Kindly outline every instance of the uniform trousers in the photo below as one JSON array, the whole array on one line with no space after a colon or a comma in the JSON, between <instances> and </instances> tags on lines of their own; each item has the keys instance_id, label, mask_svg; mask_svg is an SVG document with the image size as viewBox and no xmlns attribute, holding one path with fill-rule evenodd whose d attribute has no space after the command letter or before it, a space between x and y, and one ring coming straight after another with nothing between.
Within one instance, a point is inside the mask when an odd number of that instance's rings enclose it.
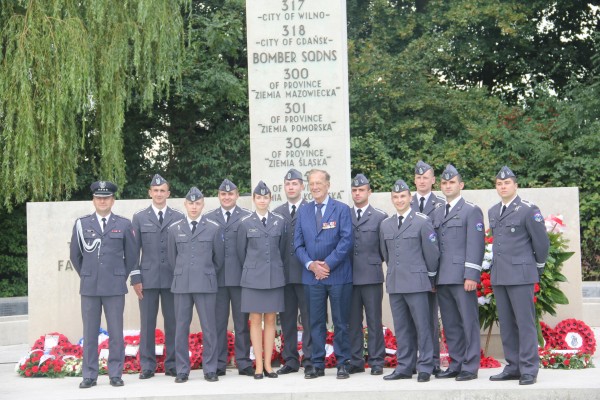
<instances>
[{"instance_id":1,"label":"uniform trousers","mask_svg":"<svg viewBox=\"0 0 600 400\"><path fill-rule=\"evenodd\" d=\"M437 286L437 291L442 320L451 361L449 366L450 370L459 372L463 371L476 374L480 365L480 335L479 312L476 291L464 291L464 284L454 284Z\"/></svg>"},{"instance_id":2,"label":"uniform trousers","mask_svg":"<svg viewBox=\"0 0 600 400\"><path fill-rule=\"evenodd\" d=\"M334 351L336 356L338 368L350 360L349 315L352 292L352 283L343 284L327 285L320 283L312 285L305 285L305 295L308 299L308 310L310 321L312 345L312 365L316 368L325 369L325 350L327 315L327 299L329 299L331 310L332 321L334 325Z\"/></svg>"},{"instance_id":3,"label":"uniform trousers","mask_svg":"<svg viewBox=\"0 0 600 400\"><path fill-rule=\"evenodd\" d=\"M250 345L250 337L248 324L249 314L241 312L241 287L237 286L218 287L216 303L218 352L218 370L225 370L228 360L228 345L227 330L230 312L230 303L235 335L235 358L238 370L242 370L253 365L249 357Z\"/></svg>"},{"instance_id":4,"label":"uniform trousers","mask_svg":"<svg viewBox=\"0 0 600 400\"><path fill-rule=\"evenodd\" d=\"M305 290L303 284L287 284L284 288L284 293L285 311L280 314L281 327L284 339L284 345L282 351L282 356L286 365L294 369L299 369L300 365L300 357L297 344L298 332L298 314L300 314L302 329L302 348L303 358L302 365L305 367L312 365L311 359L312 355L312 343L307 305L305 299Z\"/></svg>"},{"instance_id":5,"label":"uniform trousers","mask_svg":"<svg viewBox=\"0 0 600 400\"><path fill-rule=\"evenodd\" d=\"M534 284L527 284L523 285L493 285L493 289L499 318L500 331L506 363L504 372L514 375L521 375L526 374L537 376L539 368L539 363L535 307L533 302L534 292Z\"/></svg>"},{"instance_id":6,"label":"uniform trousers","mask_svg":"<svg viewBox=\"0 0 600 400\"><path fill-rule=\"evenodd\" d=\"M155 333L159 304L159 300L164 322L164 326L166 353L164 364L165 370L167 370L175 368L175 328L176 322L175 317L174 296L170 288L154 289L149 289L143 288L143 299L139 300L141 326L140 335L140 362L142 371L150 370L155 372L156 366Z\"/></svg>"},{"instance_id":7,"label":"uniform trousers","mask_svg":"<svg viewBox=\"0 0 600 400\"><path fill-rule=\"evenodd\" d=\"M396 353L398 364L395 371L405 375L411 375L415 366L418 372L432 373L433 367L433 348L431 336L431 313L429 313L428 292L418 292L416 293L389 294L390 305L394 324L394 329L397 340L397 351Z\"/></svg>"},{"instance_id":8,"label":"uniform trousers","mask_svg":"<svg viewBox=\"0 0 600 400\"><path fill-rule=\"evenodd\" d=\"M384 367L385 349L383 332L382 315L383 283L375 284L353 285L351 307L349 324L350 326L350 334L351 356L350 364L360 368L364 368L365 362L363 354L364 350L363 321L363 308L366 319L368 330L367 344L369 357L368 362L371 367L378 366Z\"/></svg>"},{"instance_id":9,"label":"uniform trousers","mask_svg":"<svg viewBox=\"0 0 600 400\"><path fill-rule=\"evenodd\" d=\"M84 341L83 346L83 359L82 374L83 378L97 379L99 366L98 363L99 356L98 351L98 338L101 321L102 308L104 310L109 338L109 345L108 368L109 377L121 377L123 369L125 353L125 348L123 334L123 318L125 299L125 295L105 296L89 296L81 295L81 308L83 324Z\"/></svg>"},{"instance_id":10,"label":"uniform trousers","mask_svg":"<svg viewBox=\"0 0 600 400\"><path fill-rule=\"evenodd\" d=\"M178 374L190 374L189 340L190 326L192 319L194 304L198 315L203 335L202 365L204 374L217 371L217 339L215 310L216 300L216 293L174 293L176 320L175 351L176 355L176 368Z\"/></svg>"}]
</instances>

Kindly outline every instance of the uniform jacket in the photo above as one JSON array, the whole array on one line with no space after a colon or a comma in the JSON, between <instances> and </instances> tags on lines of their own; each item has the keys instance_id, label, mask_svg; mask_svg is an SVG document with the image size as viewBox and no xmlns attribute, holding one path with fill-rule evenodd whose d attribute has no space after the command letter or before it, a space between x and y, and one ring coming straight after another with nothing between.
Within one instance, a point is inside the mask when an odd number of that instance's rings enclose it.
<instances>
[{"instance_id":1,"label":"uniform jacket","mask_svg":"<svg viewBox=\"0 0 600 400\"><path fill-rule=\"evenodd\" d=\"M431 217L434 210L438 208L444 208L441 206L445 206L446 202L444 198L433 193L432 192L427 201L424 205L423 211L422 213L426 215ZM419 212L419 205L420 204L419 200L421 196L416 193L412 195L411 208L414 212Z\"/></svg>"},{"instance_id":2,"label":"uniform jacket","mask_svg":"<svg viewBox=\"0 0 600 400\"><path fill-rule=\"evenodd\" d=\"M176 222L169 227L168 240L168 256L170 266L173 270L173 282L171 288L172 293L216 293L218 289L217 280L217 274L223 264L223 242L221 238L218 224L203 215L193 235L186 218Z\"/></svg>"},{"instance_id":3,"label":"uniform jacket","mask_svg":"<svg viewBox=\"0 0 600 400\"><path fill-rule=\"evenodd\" d=\"M303 283L313 285L318 283L329 285L352 283L352 271L351 254L353 242L352 232L351 209L346 205L330 197L322 219L322 225L317 231L316 222L316 209L314 200L298 210L294 238L296 255L300 261L303 268ZM312 272L306 269L306 265L309 261L324 260L330 268L330 274L328 278L318 281Z\"/></svg>"},{"instance_id":4,"label":"uniform jacket","mask_svg":"<svg viewBox=\"0 0 600 400\"><path fill-rule=\"evenodd\" d=\"M237 247L238 255L243 267L240 286L255 289L269 289L285 286L285 276L282 255L286 250L286 226L284 218L277 214L268 212L266 228L255 211L249 216L243 218L238 229Z\"/></svg>"},{"instance_id":5,"label":"uniform jacket","mask_svg":"<svg viewBox=\"0 0 600 400\"><path fill-rule=\"evenodd\" d=\"M420 213L411 211L405 219L400 229L398 229L398 219L396 214L386 219L381 223L380 232L380 242L381 252L387 264L386 289L389 294L422 292L431 290L432 286L429 277L434 277L438 269L439 261L439 251L437 237L430 218Z\"/></svg>"},{"instance_id":6,"label":"uniform jacket","mask_svg":"<svg viewBox=\"0 0 600 400\"><path fill-rule=\"evenodd\" d=\"M142 283L145 289L170 289L173 279L172 270L169 265L167 253L168 233L168 228L172 223L185 218L183 213L170 207L166 207L164 212L162 226L160 223L151 205L149 207L139 211L133 216L132 223L135 230L141 255L138 267L131 275L131 284Z\"/></svg>"},{"instance_id":7,"label":"uniform jacket","mask_svg":"<svg viewBox=\"0 0 600 400\"><path fill-rule=\"evenodd\" d=\"M480 281L480 276L485 249L485 232L482 212L479 207L461 198L445 217L445 207L438 207L433 214L433 224L438 236L440 251L440 264L437 276L437 284L463 284L465 279L469 279L478 282Z\"/></svg>"},{"instance_id":8,"label":"uniform jacket","mask_svg":"<svg viewBox=\"0 0 600 400\"><path fill-rule=\"evenodd\" d=\"M220 234L224 244L221 257L224 259L223 269L218 272L218 281L219 287L230 286L235 286L239 287L242 273L242 265L237 255L237 247L236 245L238 228L242 218L251 214L251 212L236 205L231 211L233 213L226 224L220 207L206 214L208 218L217 223L220 227Z\"/></svg>"},{"instance_id":9,"label":"uniform jacket","mask_svg":"<svg viewBox=\"0 0 600 400\"><path fill-rule=\"evenodd\" d=\"M548 257L549 245L549 240L545 227L545 223L539 208L533 204L524 200L517 196L507 208L505 212L500 217L501 202L491 207L488 213L490 227L494 236L491 280L493 285L517 285L534 283L539 281L538 268L543 268Z\"/></svg>"},{"instance_id":10,"label":"uniform jacket","mask_svg":"<svg viewBox=\"0 0 600 400\"><path fill-rule=\"evenodd\" d=\"M79 218L75 223L70 244L70 258L73 265L80 278L80 294L87 296L104 296L123 295L127 293L127 278L132 270L137 267L138 257L138 245L131 222L126 218L113 214L108 219L106 228L103 232L95 213Z\"/></svg>"},{"instance_id":11,"label":"uniform jacket","mask_svg":"<svg viewBox=\"0 0 600 400\"><path fill-rule=\"evenodd\" d=\"M274 210L274 212L282 216L286 222L287 230L285 234L286 242L286 249L282 254L285 276L287 284L302 284L302 271L304 268L296 256L294 246L294 234L298 213L298 209L309 203L306 200L302 200L293 218L291 217L288 202L281 205Z\"/></svg>"},{"instance_id":12,"label":"uniform jacket","mask_svg":"<svg viewBox=\"0 0 600 400\"><path fill-rule=\"evenodd\" d=\"M380 249L379 236L379 230L381 222L389 216L386 213L369 205L362 215L359 221L356 217L356 211L353 207L351 215L353 228L354 241L352 265L353 265L353 284L357 285L376 284L384 282L384 278L382 266L382 257Z\"/></svg>"}]
</instances>

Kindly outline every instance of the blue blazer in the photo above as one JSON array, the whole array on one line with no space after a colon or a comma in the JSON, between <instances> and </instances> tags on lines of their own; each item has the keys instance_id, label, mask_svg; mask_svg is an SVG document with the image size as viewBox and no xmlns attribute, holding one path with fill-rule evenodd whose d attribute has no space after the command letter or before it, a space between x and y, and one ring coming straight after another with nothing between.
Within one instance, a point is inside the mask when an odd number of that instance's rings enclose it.
<instances>
[{"instance_id":1,"label":"blue blazer","mask_svg":"<svg viewBox=\"0 0 600 400\"><path fill-rule=\"evenodd\" d=\"M352 271L351 254L353 243L351 209L345 204L335 200L330 197L322 219L323 225L317 229L316 224L316 208L314 200L298 209L297 219L294 236L294 246L296 254L302 265L303 269L302 278L303 284L314 285L319 283L329 285L352 283ZM313 273L305 268L308 261L318 261L326 261L330 269L329 277L320 281L315 278Z\"/></svg>"}]
</instances>

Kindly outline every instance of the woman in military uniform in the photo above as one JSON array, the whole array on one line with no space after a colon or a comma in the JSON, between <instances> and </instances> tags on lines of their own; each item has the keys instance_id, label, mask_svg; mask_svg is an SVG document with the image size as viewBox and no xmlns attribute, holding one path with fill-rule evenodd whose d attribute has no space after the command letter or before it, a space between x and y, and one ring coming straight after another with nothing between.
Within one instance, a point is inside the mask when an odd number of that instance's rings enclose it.
<instances>
[{"instance_id":1,"label":"woman in military uniform","mask_svg":"<svg viewBox=\"0 0 600 400\"><path fill-rule=\"evenodd\" d=\"M273 379L279 376L271 369L271 360L275 336L275 327L276 313L284 311L284 291L285 281L282 255L285 250L285 220L279 215L268 211L271 200L271 192L264 182L260 181L253 193L253 200L256 211L243 219L238 230L237 250L240 261L244 265L240 285L242 289L242 312L249 313L250 323L250 335L256 360L256 366L255 379L262 379L263 375ZM264 315L264 365L263 362L263 332L262 325Z\"/></svg>"}]
</instances>

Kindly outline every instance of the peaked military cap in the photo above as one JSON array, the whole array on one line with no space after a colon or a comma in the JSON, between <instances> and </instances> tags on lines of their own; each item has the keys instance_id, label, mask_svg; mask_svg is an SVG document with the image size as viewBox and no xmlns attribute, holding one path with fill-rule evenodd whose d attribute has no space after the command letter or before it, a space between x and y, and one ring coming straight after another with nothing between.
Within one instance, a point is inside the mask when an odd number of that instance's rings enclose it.
<instances>
[{"instance_id":1,"label":"peaked military cap","mask_svg":"<svg viewBox=\"0 0 600 400\"><path fill-rule=\"evenodd\" d=\"M352 179L352 183L351 186L354 187L358 187L366 185L369 185L369 181L364 174L358 174Z\"/></svg>"},{"instance_id":2,"label":"peaked military cap","mask_svg":"<svg viewBox=\"0 0 600 400\"><path fill-rule=\"evenodd\" d=\"M267 185L261 180L257 185L255 188L253 193L255 194L265 196L263 195L271 194L271 192Z\"/></svg>"},{"instance_id":3,"label":"peaked military cap","mask_svg":"<svg viewBox=\"0 0 600 400\"><path fill-rule=\"evenodd\" d=\"M221 191L230 192L237 189L237 187L234 183L227 179L224 179L220 186L218 190Z\"/></svg>"},{"instance_id":4,"label":"peaked military cap","mask_svg":"<svg viewBox=\"0 0 600 400\"><path fill-rule=\"evenodd\" d=\"M503 166L500 170L496 176L497 179L502 179L502 180L510 178L516 178L516 176L511 169L507 166Z\"/></svg>"},{"instance_id":5,"label":"peaked military cap","mask_svg":"<svg viewBox=\"0 0 600 400\"><path fill-rule=\"evenodd\" d=\"M456 176L460 175L459 174L455 167L451 164L448 164L442 174L442 179L446 180L450 180Z\"/></svg>"},{"instance_id":6,"label":"peaked military cap","mask_svg":"<svg viewBox=\"0 0 600 400\"><path fill-rule=\"evenodd\" d=\"M424 173L432 168L430 165L421 160L420 160L416 163L415 170L415 174L419 175L423 175Z\"/></svg>"},{"instance_id":7,"label":"peaked military cap","mask_svg":"<svg viewBox=\"0 0 600 400\"><path fill-rule=\"evenodd\" d=\"M107 197L114 196L117 190L117 185L109 181L98 181L91 184L90 189L92 192L93 196L100 197Z\"/></svg>"},{"instance_id":8,"label":"peaked military cap","mask_svg":"<svg viewBox=\"0 0 600 400\"><path fill-rule=\"evenodd\" d=\"M401 192L410 190L409 186L407 184L404 180L400 179L398 179L395 183L392 190L394 192L399 193Z\"/></svg>"},{"instance_id":9,"label":"peaked military cap","mask_svg":"<svg viewBox=\"0 0 600 400\"><path fill-rule=\"evenodd\" d=\"M303 181L303 177L301 173L297 170L292 168L286 174L284 179L287 180L298 180Z\"/></svg>"},{"instance_id":10,"label":"peaked military cap","mask_svg":"<svg viewBox=\"0 0 600 400\"><path fill-rule=\"evenodd\" d=\"M204 197L201 191L196 187L192 187L188 192L185 198L187 199L185 200L191 201L193 202L201 199Z\"/></svg>"},{"instance_id":11,"label":"peaked military cap","mask_svg":"<svg viewBox=\"0 0 600 400\"><path fill-rule=\"evenodd\" d=\"M150 186L159 186L168 183L163 177L158 174L155 174L152 179Z\"/></svg>"}]
</instances>

